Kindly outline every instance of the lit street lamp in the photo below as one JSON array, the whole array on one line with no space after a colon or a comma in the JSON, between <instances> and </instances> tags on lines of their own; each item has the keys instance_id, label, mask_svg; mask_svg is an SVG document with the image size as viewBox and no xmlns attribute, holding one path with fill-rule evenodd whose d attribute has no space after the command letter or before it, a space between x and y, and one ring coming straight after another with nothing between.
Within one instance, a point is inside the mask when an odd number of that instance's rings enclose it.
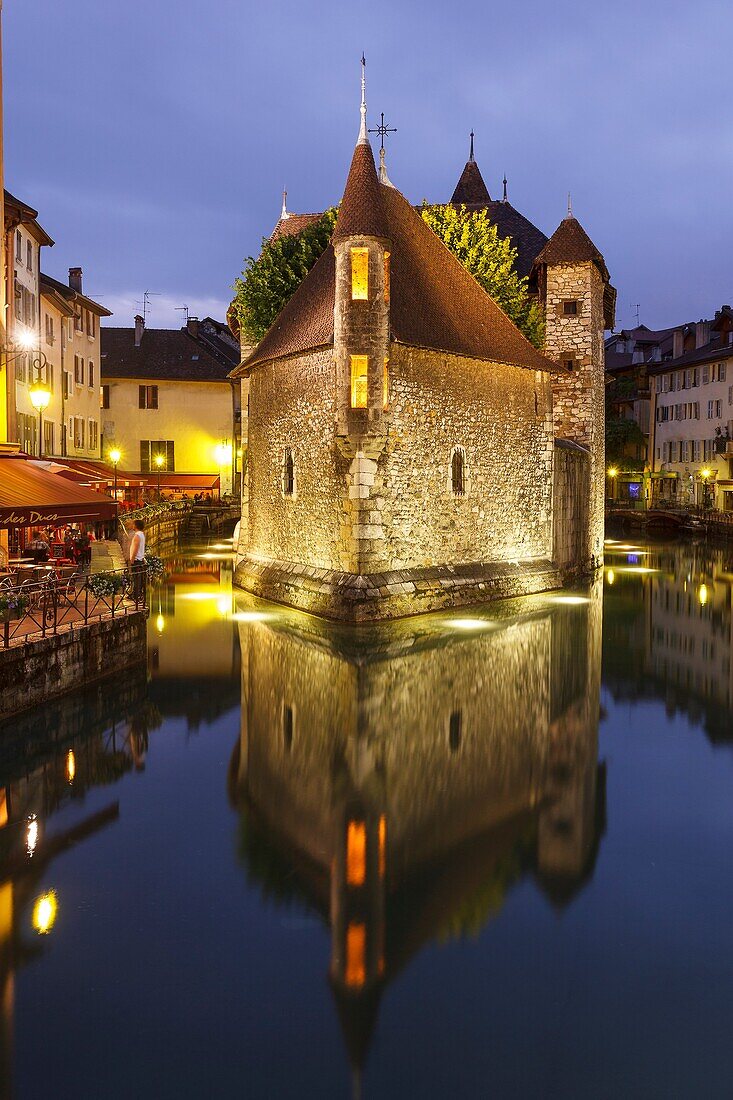
<instances>
[{"instance_id":1,"label":"lit street lamp","mask_svg":"<svg viewBox=\"0 0 733 1100\"><path fill-rule=\"evenodd\" d=\"M611 484L610 486L611 490L610 496L613 501L616 498L615 485L618 474L618 469L612 465L607 471Z\"/></svg>"},{"instance_id":2,"label":"lit street lamp","mask_svg":"<svg viewBox=\"0 0 733 1100\"><path fill-rule=\"evenodd\" d=\"M108 457L113 466L114 474L114 487L113 492L115 503L115 538L117 533L118 513L117 482L117 470L119 462L121 458L121 453L119 449L114 448L109 451Z\"/></svg>"},{"instance_id":3,"label":"lit street lamp","mask_svg":"<svg viewBox=\"0 0 733 1100\"><path fill-rule=\"evenodd\" d=\"M49 405L51 398L51 394L49 389L45 383L41 380L41 359L39 356L38 365L38 377L30 389L29 394L32 406L38 411L39 417L39 433L38 454L39 458L43 457L43 421L42 423L43 412Z\"/></svg>"},{"instance_id":4,"label":"lit street lamp","mask_svg":"<svg viewBox=\"0 0 733 1100\"><path fill-rule=\"evenodd\" d=\"M154 461L157 468L157 499L160 503L161 492L160 491L160 480L161 470L165 463L165 456L161 454L155 454Z\"/></svg>"}]
</instances>

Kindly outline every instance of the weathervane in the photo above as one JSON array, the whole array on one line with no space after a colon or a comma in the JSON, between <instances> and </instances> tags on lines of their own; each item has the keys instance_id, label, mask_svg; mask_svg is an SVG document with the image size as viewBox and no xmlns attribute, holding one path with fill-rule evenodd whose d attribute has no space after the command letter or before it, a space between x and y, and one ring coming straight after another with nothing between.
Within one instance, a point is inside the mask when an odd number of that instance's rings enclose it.
<instances>
[{"instance_id":1,"label":"weathervane","mask_svg":"<svg viewBox=\"0 0 733 1100\"><path fill-rule=\"evenodd\" d=\"M381 137L380 154L384 152L384 139L387 134L397 132L396 128L393 128L386 125L384 119L385 119L384 112L381 112L380 117L381 121L379 126L374 128L370 128L368 132L377 134Z\"/></svg>"}]
</instances>

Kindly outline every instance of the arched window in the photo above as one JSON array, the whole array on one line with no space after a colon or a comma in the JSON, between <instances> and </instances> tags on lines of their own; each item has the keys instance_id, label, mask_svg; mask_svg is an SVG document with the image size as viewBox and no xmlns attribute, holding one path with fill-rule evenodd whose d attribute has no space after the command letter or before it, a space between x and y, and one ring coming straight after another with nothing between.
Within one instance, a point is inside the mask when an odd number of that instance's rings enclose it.
<instances>
[{"instance_id":1,"label":"arched window","mask_svg":"<svg viewBox=\"0 0 733 1100\"><path fill-rule=\"evenodd\" d=\"M289 446L284 449L283 472L283 494L290 497L294 496L295 482L294 458L292 450Z\"/></svg>"},{"instance_id":2,"label":"arched window","mask_svg":"<svg viewBox=\"0 0 733 1100\"><path fill-rule=\"evenodd\" d=\"M451 463L451 489L454 496L465 496L465 450L461 447L455 447L452 454Z\"/></svg>"}]
</instances>

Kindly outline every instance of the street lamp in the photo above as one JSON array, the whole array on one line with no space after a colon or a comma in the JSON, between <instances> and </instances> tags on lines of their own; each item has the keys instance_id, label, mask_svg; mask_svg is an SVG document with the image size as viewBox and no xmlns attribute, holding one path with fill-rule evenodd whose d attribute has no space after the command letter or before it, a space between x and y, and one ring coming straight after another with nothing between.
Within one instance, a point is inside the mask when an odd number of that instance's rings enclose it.
<instances>
[{"instance_id":1,"label":"street lamp","mask_svg":"<svg viewBox=\"0 0 733 1100\"><path fill-rule=\"evenodd\" d=\"M120 450L116 448L112 448L109 452L108 457L113 466L114 474L114 487L113 492L115 503L115 533L114 537L117 537L118 513L117 480L117 470L119 462L121 458L121 454Z\"/></svg>"},{"instance_id":2,"label":"street lamp","mask_svg":"<svg viewBox=\"0 0 733 1100\"><path fill-rule=\"evenodd\" d=\"M157 499L160 503L160 480L161 470L165 463L165 456L161 454L155 454L154 461L157 468Z\"/></svg>"},{"instance_id":3,"label":"street lamp","mask_svg":"<svg viewBox=\"0 0 733 1100\"><path fill-rule=\"evenodd\" d=\"M39 366L39 376L30 389L29 394L31 403L38 412L39 416L39 434L38 455L40 459L43 455L43 445L42 422L43 412L49 405L51 398L51 394L49 389L46 384L42 381L40 375L41 367Z\"/></svg>"},{"instance_id":4,"label":"street lamp","mask_svg":"<svg viewBox=\"0 0 733 1100\"><path fill-rule=\"evenodd\" d=\"M611 500L615 499L615 480L618 475L618 470L614 465L607 470L608 476L611 480Z\"/></svg>"}]
</instances>

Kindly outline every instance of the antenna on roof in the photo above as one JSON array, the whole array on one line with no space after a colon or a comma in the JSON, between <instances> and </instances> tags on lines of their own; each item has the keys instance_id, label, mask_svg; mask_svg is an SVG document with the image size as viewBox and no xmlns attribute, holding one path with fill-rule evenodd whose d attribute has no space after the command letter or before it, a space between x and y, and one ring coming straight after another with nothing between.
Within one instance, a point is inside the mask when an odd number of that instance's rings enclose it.
<instances>
[{"instance_id":1,"label":"antenna on roof","mask_svg":"<svg viewBox=\"0 0 733 1100\"><path fill-rule=\"evenodd\" d=\"M640 327L640 303L631 303L631 308L635 309L636 323L636 328Z\"/></svg>"},{"instance_id":2,"label":"antenna on roof","mask_svg":"<svg viewBox=\"0 0 733 1100\"><path fill-rule=\"evenodd\" d=\"M185 312L185 318L186 326L188 325L189 317L189 307L185 304L180 307L174 307L175 311L181 311Z\"/></svg>"},{"instance_id":3,"label":"antenna on roof","mask_svg":"<svg viewBox=\"0 0 733 1100\"><path fill-rule=\"evenodd\" d=\"M470 134L470 148L469 161L472 162L474 161L474 133L473 128Z\"/></svg>"},{"instance_id":4,"label":"antenna on roof","mask_svg":"<svg viewBox=\"0 0 733 1100\"><path fill-rule=\"evenodd\" d=\"M361 63L361 95L360 114L361 118L359 135L358 140L358 144L368 144L368 138L366 116L367 108L365 94L365 67L366 63L364 54L362 54Z\"/></svg>"},{"instance_id":5,"label":"antenna on roof","mask_svg":"<svg viewBox=\"0 0 733 1100\"><path fill-rule=\"evenodd\" d=\"M162 296L160 292L151 292L147 289L144 293L143 302L143 321L147 322L147 316L150 311L150 307L149 298L153 296Z\"/></svg>"}]
</instances>

